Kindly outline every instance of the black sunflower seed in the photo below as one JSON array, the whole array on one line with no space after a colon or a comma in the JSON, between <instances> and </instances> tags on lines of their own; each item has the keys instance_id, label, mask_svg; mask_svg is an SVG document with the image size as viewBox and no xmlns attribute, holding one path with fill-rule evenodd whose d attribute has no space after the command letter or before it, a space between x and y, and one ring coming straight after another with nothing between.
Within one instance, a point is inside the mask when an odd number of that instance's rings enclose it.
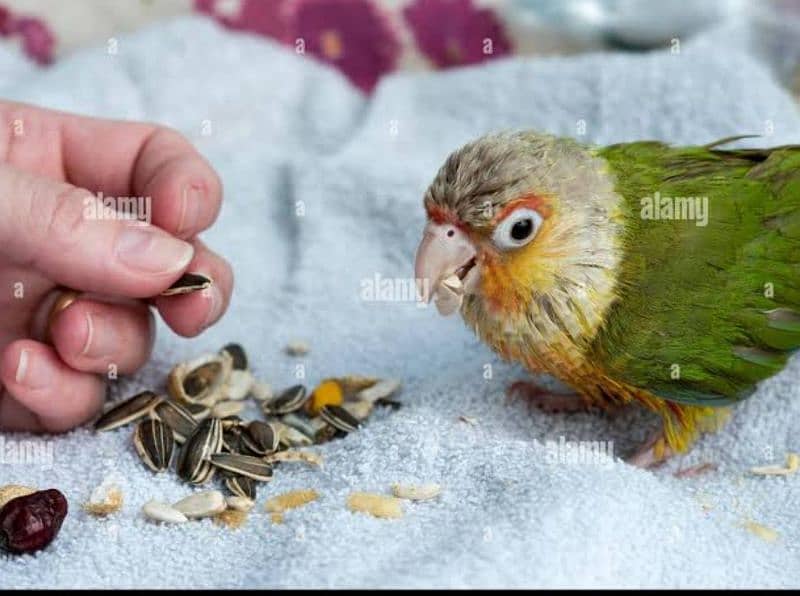
<instances>
[{"instance_id":1,"label":"black sunflower seed","mask_svg":"<svg viewBox=\"0 0 800 596\"><path fill-rule=\"evenodd\" d=\"M213 472L208 460L212 455L221 451L223 436L221 420L213 418L208 418L199 424L193 433L188 438L181 451L177 468L178 475L185 481L196 484L202 484L210 478Z\"/></svg>"},{"instance_id":2,"label":"black sunflower seed","mask_svg":"<svg viewBox=\"0 0 800 596\"><path fill-rule=\"evenodd\" d=\"M255 500L257 496L257 485L256 481L245 476L237 475L230 475L225 480L225 486L235 495Z\"/></svg>"},{"instance_id":3,"label":"black sunflower seed","mask_svg":"<svg viewBox=\"0 0 800 596\"><path fill-rule=\"evenodd\" d=\"M236 454L217 453L210 456L210 460L213 465L217 467L239 475L251 478L260 481L269 481L272 476L272 465L258 457Z\"/></svg>"},{"instance_id":4,"label":"black sunflower seed","mask_svg":"<svg viewBox=\"0 0 800 596\"><path fill-rule=\"evenodd\" d=\"M161 296L170 296L190 293L206 289L212 285L213 280L205 275L194 273L185 273L175 282L168 288L161 293Z\"/></svg>"},{"instance_id":5,"label":"black sunflower seed","mask_svg":"<svg viewBox=\"0 0 800 596\"><path fill-rule=\"evenodd\" d=\"M141 422L137 425L134 435L134 446L145 465L155 472L161 472L167 469L171 461L175 443L172 430L159 420L149 419Z\"/></svg>"},{"instance_id":6,"label":"black sunflower seed","mask_svg":"<svg viewBox=\"0 0 800 596\"><path fill-rule=\"evenodd\" d=\"M277 430L271 425L261 421L255 420L250 422L241 438L243 446L251 453L255 455L264 455L274 452L279 447L279 438Z\"/></svg>"},{"instance_id":7,"label":"black sunflower seed","mask_svg":"<svg viewBox=\"0 0 800 596\"><path fill-rule=\"evenodd\" d=\"M95 424L95 429L99 431L107 431L133 422L143 417L148 414L156 403L161 399L153 391L144 391L114 406L101 416Z\"/></svg>"},{"instance_id":8,"label":"black sunflower seed","mask_svg":"<svg viewBox=\"0 0 800 596\"><path fill-rule=\"evenodd\" d=\"M359 421L343 408L332 405L327 405L322 408L320 414L321 418L327 422L332 426L346 433L352 432L358 429L360 425Z\"/></svg>"},{"instance_id":9,"label":"black sunflower seed","mask_svg":"<svg viewBox=\"0 0 800 596\"><path fill-rule=\"evenodd\" d=\"M275 398L264 403L262 407L265 414L272 415L280 415L285 414L299 410L308 400L311 396L303 385L295 385L285 390Z\"/></svg>"},{"instance_id":10,"label":"black sunflower seed","mask_svg":"<svg viewBox=\"0 0 800 596\"><path fill-rule=\"evenodd\" d=\"M248 359L244 350L240 344L234 343L229 343L222 348L221 352L226 352L231 356L233 369L238 370L247 370L248 366Z\"/></svg>"},{"instance_id":11,"label":"black sunflower seed","mask_svg":"<svg viewBox=\"0 0 800 596\"><path fill-rule=\"evenodd\" d=\"M187 408L178 402L164 400L155 407L154 412L157 418L167 425L173 432L177 441L183 443L190 436L197 426L198 422Z\"/></svg>"}]
</instances>

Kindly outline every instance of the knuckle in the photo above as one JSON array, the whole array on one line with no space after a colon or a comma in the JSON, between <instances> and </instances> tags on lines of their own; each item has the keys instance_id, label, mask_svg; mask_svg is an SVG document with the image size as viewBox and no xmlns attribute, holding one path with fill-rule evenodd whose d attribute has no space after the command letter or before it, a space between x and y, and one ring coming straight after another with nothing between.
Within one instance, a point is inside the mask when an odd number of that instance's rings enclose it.
<instances>
[{"instance_id":1,"label":"knuckle","mask_svg":"<svg viewBox=\"0 0 800 596\"><path fill-rule=\"evenodd\" d=\"M60 190L49 196L42 196L43 193L35 193L31 201L32 217L39 221L43 239L49 244L51 248L63 251L70 251L81 242L86 220L85 215L86 209L90 202L96 199L86 191L70 185L63 185Z\"/></svg>"}]
</instances>

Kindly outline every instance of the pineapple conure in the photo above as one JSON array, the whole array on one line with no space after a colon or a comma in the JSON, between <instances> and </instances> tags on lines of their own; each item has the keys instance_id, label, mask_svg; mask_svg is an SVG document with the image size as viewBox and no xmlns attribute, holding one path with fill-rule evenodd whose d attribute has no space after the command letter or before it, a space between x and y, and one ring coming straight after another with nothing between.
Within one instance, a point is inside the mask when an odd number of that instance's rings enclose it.
<instances>
[{"instance_id":1,"label":"pineapple conure","mask_svg":"<svg viewBox=\"0 0 800 596\"><path fill-rule=\"evenodd\" d=\"M651 140L593 148L568 139L526 131L481 137L450 155L423 197L428 220L416 258L415 276L425 301L435 295L443 280L460 279L464 287L459 312L478 337L506 359L518 362L534 373L550 373L575 391L574 395L553 393L531 382L514 383L509 390L547 409L572 410L637 403L659 413L664 425L628 461L648 467L675 453L686 451L701 432L718 429L730 406L750 396L760 381L780 371L800 344L800 145L763 149L723 149L734 137L703 146L675 147Z\"/></svg>"}]
</instances>

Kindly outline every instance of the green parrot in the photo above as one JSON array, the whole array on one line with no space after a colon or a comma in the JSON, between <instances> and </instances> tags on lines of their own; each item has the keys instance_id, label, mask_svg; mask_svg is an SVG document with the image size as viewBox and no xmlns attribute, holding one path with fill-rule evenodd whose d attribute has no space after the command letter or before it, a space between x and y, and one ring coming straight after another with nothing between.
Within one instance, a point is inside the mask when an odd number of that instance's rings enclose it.
<instances>
[{"instance_id":1,"label":"green parrot","mask_svg":"<svg viewBox=\"0 0 800 596\"><path fill-rule=\"evenodd\" d=\"M428 220L416 257L415 274L423 299L456 291L461 315L477 336L507 360L519 362L532 372L553 374L573 389L576 395L553 394L532 383L516 383L509 389L548 409L609 408L634 402L658 412L664 425L629 461L645 468L688 448L700 433L718 428L732 405L752 395L758 382L782 370L792 352L800 347L800 145L763 149L722 149L733 137L703 146L674 147L653 140L598 147L583 145L571 139L525 131L484 136L451 153L423 197Z\"/></svg>"}]
</instances>

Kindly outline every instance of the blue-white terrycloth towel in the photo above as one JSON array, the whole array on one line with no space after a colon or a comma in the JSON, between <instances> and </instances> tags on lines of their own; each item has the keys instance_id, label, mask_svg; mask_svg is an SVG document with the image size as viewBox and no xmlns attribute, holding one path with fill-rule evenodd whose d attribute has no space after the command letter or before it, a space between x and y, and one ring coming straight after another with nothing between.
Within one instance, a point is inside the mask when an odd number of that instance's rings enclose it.
<instances>
[{"instance_id":1,"label":"blue-white terrycloth towel","mask_svg":"<svg viewBox=\"0 0 800 596\"><path fill-rule=\"evenodd\" d=\"M376 374L403 379L402 410L376 414L362 431L321 447L324 469L286 463L261 491L258 507L242 530L221 529L209 520L166 528L143 520L139 507L151 497L174 502L192 490L169 475L153 476L137 461L129 428L96 436L85 428L55 439L4 435L0 481L59 487L73 506L57 542L36 557L0 558L0 587L527 586L800 586L800 477L753 477L746 472L753 465L782 461L787 451L800 451L800 362L796 361L738 409L724 432L703 439L692 454L655 472L636 470L613 458L573 462L568 449L582 441L613 442L613 456L624 456L653 428L654 418L631 411L615 417L529 413L524 404L504 405L504 387L525 372L501 362L455 318L443 319L409 301L364 301L364 284L411 277L413 253L423 225L422 192L449 151L486 131L525 127L574 136L596 144L655 137L677 143L703 143L734 134L772 132L758 143L800 142L800 117L792 101L762 66L735 47L699 40L673 53L509 60L436 74L401 74L387 78L368 101L336 73L266 41L227 33L206 22L187 18L120 39L116 55L101 47L80 52L46 71L38 71L7 54L0 55L0 96L88 114L157 121L181 129L206 154L223 177L227 196L218 224L204 238L234 263L237 281L232 307L222 323L193 341L178 339L161 324L153 360L139 375L112 388L118 398L145 387L160 387L171 364L235 340L247 346L256 374L278 388L293 383L300 363L309 385L334 374ZM380 520L346 510L345 497L352 490L384 492L396 481L441 483L444 493L434 502L406 505L402 520ZM105 478L117 479L125 492L124 510L104 521L89 517L79 506ZM265 498L294 488L316 488L320 501L287 513L284 525L273 525L262 509ZM674 478L673 471L705 460L719 465L717 472L694 478ZM293 359L281 349L294 338L308 341L311 354ZM748 530L748 523L760 523L778 533L772 543ZM35 440L44 450L16 458L15 449Z\"/></svg>"}]
</instances>

